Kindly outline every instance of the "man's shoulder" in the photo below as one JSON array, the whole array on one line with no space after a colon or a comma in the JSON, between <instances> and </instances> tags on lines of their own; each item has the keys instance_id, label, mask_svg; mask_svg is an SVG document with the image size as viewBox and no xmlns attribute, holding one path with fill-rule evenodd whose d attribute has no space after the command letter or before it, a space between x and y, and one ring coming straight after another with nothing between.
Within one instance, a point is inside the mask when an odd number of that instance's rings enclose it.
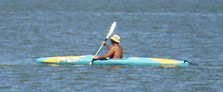
<instances>
[{"instance_id":1,"label":"man's shoulder","mask_svg":"<svg viewBox=\"0 0 223 92\"><path fill-rule=\"evenodd\" d=\"M122 46L114 46L110 49L116 50L120 48Z\"/></svg>"}]
</instances>

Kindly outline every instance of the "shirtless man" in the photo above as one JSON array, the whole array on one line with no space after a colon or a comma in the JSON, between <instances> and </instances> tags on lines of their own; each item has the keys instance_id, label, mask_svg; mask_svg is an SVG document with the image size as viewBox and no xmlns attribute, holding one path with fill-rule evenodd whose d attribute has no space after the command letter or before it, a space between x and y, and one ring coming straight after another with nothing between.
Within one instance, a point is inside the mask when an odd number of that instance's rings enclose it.
<instances>
[{"instance_id":1,"label":"shirtless man","mask_svg":"<svg viewBox=\"0 0 223 92\"><path fill-rule=\"evenodd\" d=\"M123 56L123 50L121 46L119 45L120 41L120 36L116 35L113 35L111 38L111 42L113 46L112 47L105 43L107 42L104 41L101 43L105 45L103 46L106 46L109 51L107 54L99 57L97 56L94 57L94 59L107 59L109 57L111 59L121 59Z\"/></svg>"}]
</instances>

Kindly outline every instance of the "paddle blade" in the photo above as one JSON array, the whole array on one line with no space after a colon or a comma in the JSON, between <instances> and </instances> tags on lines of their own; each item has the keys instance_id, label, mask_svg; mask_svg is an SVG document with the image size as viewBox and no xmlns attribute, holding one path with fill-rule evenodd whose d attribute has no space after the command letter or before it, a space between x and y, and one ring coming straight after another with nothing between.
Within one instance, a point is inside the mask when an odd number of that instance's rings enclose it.
<instances>
[{"instance_id":1,"label":"paddle blade","mask_svg":"<svg viewBox=\"0 0 223 92\"><path fill-rule=\"evenodd\" d=\"M116 22L113 22L113 23L110 29L108 34L107 35L106 39L108 39L113 32L116 26Z\"/></svg>"}]
</instances>

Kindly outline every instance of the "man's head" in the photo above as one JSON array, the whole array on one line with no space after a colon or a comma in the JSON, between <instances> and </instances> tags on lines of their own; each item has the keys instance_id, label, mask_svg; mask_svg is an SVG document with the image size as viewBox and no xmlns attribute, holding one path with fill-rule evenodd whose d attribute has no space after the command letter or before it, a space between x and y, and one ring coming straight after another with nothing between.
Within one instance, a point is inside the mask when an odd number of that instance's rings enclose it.
<instances>
[{"instance_id":1,"label":"man's head","mask_svg":"<svg viewBox=\"0 0 223 92\"><path fill-rule=\"evenodd\" d=\"M120 36L116 34L111 37L111 42L114 42L118 44L120 43Z\"/></svg>"}]
</instances>

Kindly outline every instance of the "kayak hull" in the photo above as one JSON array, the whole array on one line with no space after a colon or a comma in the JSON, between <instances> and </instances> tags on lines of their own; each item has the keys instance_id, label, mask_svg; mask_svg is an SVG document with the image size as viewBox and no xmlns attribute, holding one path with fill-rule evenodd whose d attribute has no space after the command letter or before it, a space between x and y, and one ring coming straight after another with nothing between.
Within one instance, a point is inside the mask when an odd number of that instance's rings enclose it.
<instances>
[{"instance_id":1,"label":"kayak hull","mask_svg":"<svg viewBox=\"0 0 223 92\"><path fill-rule=\"evenodd\" d=\"M130 65L147 66L180 66L189 66L189 63L181 60L166 59L160 58L154 58L136 57L128 57L130 58L117 59L113 59L99 60L95 60L93 61L93 65ZM64 64L81 65L88 65L93 59L93 55L84 55L80 56L66 56L50 57L46 57L37 59L37 63L52 64Z\"/></svg>"}]
</instances>

